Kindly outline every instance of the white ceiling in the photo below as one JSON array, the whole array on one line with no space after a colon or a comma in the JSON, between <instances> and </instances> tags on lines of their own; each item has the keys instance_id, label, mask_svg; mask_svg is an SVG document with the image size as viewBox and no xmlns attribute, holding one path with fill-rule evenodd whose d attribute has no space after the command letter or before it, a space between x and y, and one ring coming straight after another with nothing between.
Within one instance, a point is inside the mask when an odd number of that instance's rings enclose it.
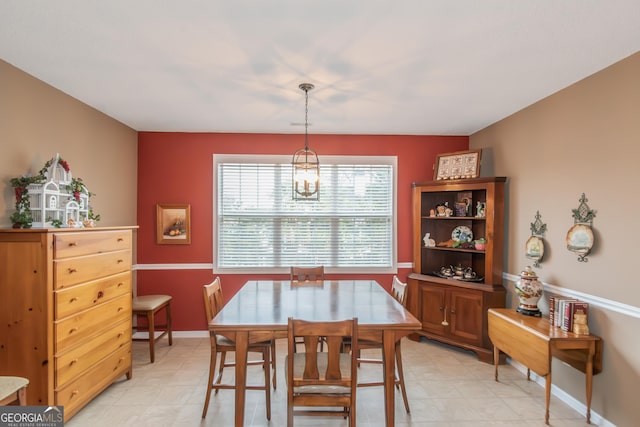
<instances>
[{"instance_id":1,"label":"white ceiling","mask_svg":"<svg viewBox=\"0 0 640 427\"><path fill-rule=\"evenodd\" d=\"M304 92L297 87L302 82L312 82L317 88L309 93L309 133L469 135L519 110L640 50L640 0L179 0L68 0L46 1L0 0L0 58L139 131L304 133Z\"/></svg>"}]
</instances>

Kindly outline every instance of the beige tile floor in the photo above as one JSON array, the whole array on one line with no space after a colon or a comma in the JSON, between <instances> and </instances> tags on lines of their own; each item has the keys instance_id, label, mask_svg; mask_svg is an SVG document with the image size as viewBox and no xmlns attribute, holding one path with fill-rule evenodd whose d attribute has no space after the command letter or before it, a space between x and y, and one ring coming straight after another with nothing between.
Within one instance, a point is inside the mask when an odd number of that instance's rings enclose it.
<instances>
[{"instance_id":1,"label":"beige tile floor","mask_svg":"<svg viewBox=\"0 0 640 427\"><path fill-rule=\"evenodd\" d=\"M500 366L500 382L494 382L494 366L477 361L475 354L433 342L415 342L404 338L402 345L406 384L411 410L410 415L405 412L400 392L396 392L396 426L440 427L457 426L489 427L494 426L544 426L544 389L534 382L528 382L525 375L509 365ZM210 349L209 338L174 338L174 345L169 347L166 338L157 344L155 364L149 363L147 343L133 342L133 378L127 381L124 377L106 390L65 424L69 427L134 426L232 426L234 418L234 398L232 390L221 390L218 395L212 397L206 419L201 418L208 374ZM248 391L246 397L245 425L250 426L286 426L286 392L283 373L283 361L286 350L286 340L279 340L277 347L277 389L272 392L272 416L270 422L266 420L264 391ZM358 389L357 425L363 427L376 427L384 425L383 393L379 386ZM586 424L584 416L552 396L550 422L553 427L582 426ZM295 426L347 426L346 420L311 417L295 417ZM362 380L381 375L381 367L374 365L362 365L359 375ZM260 367L249 367L250 378L262 379ZM233 368L225 371L225 380L233 379Z\"/></svg>"}]
</instances>

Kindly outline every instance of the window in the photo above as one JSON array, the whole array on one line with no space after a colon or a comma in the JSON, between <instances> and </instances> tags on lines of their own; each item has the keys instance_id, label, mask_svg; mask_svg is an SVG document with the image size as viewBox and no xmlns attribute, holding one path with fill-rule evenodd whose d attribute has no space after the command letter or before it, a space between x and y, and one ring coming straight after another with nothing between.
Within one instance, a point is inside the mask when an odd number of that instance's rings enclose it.
<instances>
[{"instance_id":1,"label":"window","mask_svg":"<svg viewBox=\"0 0 640 427\"><path fill-rule=\"evenodd\" d=\"M291 265L323 265L331 272L395 272L396 262L395 184L397 159L393 157L322 156L320 168L320 201L292 201L290 156L261 156L258 161L254 155L214 155L214 265L217 273L240 273L253 272L276 273L288 272Z\"/></svg>"}]
</instances>

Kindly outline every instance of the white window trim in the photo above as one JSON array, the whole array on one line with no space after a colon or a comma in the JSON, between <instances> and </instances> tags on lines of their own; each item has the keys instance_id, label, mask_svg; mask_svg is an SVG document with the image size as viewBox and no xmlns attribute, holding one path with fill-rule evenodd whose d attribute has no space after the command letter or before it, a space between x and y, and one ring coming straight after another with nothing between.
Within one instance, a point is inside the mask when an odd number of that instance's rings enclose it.
<instances>
[{"instance_id":1,"label":"white window trim","mask_svg":"<svg viewBox=\"0 0 640 427\"><path fill-rule=\"evenodd\" d=\"M213 154L213 181L212 240L213 270L215 274L290 274L289 268L274 267L270 268L259 267L255 268L218 268L217 263L216 253L217 249L217 199L217 180L218 164L235 162L258 163L272 164L277 163L290 163L293 155ZM331 274L396 274L398 270L397 249L397 156L345 156L321 155L320 160L321 164L382 164L391 165L393 170L392 197L392 228L393 232L392 247L392 266L375 268L326 268L324 273ZM313 202L300 202L304 204Z\"/></svg>"}]
</instances>

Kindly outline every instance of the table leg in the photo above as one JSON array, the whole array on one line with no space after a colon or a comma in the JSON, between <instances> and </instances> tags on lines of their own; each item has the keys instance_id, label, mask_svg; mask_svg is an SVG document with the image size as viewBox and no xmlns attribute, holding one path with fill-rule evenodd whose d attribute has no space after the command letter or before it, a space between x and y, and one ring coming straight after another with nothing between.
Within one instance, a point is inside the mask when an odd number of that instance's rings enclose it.
<instances>
[{"instance_id":1,"label":"table leg","mask_svg":"<svg viewBox=\"0 0 640 427\"><path fill-rule=\"evenodd\" d=\"M586 418L587 424L590 424L590 410L592 394L592 388L593 366L593 360L595 353L595 341L592 341L589 350L587 358L586 369L586 407L587 405L586 414Z\"/></svg>"},{"instance_id":2,"label":"table leg","mask_svg":"<svg viewBox=\"0 0 640 427\"><path fill-rule=\"evenodd\" d=\"M549 408L550 404L551 388L551 372L549 372L545 377L545 424L549 425Z\"/></svg>"},{"instance_id":3,"label":"table leg","mask_svg":"<svg viewBox=\"0 0 640 427\"><path fill-rule=\"evenodd\" d=\"M395 394L394 390L395 380L395 332L386 330L383 333L383 367L384 389L385 409L386 427L392 427L395 425Z\"/></svg>"},{"instance_id":4,"label":"table leg","mask_svg":"<svg viewBox=\"0 0 640 427\"><path fill-rule=\"evenodd\" d=\"M496 383L498 380L498 375L499 355L499 351L498 347L494 346L493 352L493 356L495 369L495 374L494 374Z\"/></svg>"},{"instance_id":5,"label":"table leg","mask_svg":"<svg viewBox=\"0 0 640 427\"><path fill-rule=\"evenodd\" d=\"M236 353L235 372L236 378L235 401L235 427L243 427L244 423L245 402L246 382L247 361L248 353L248 331L238 331L235 336L236 340Z\"/></svg>"}]
</instances>

